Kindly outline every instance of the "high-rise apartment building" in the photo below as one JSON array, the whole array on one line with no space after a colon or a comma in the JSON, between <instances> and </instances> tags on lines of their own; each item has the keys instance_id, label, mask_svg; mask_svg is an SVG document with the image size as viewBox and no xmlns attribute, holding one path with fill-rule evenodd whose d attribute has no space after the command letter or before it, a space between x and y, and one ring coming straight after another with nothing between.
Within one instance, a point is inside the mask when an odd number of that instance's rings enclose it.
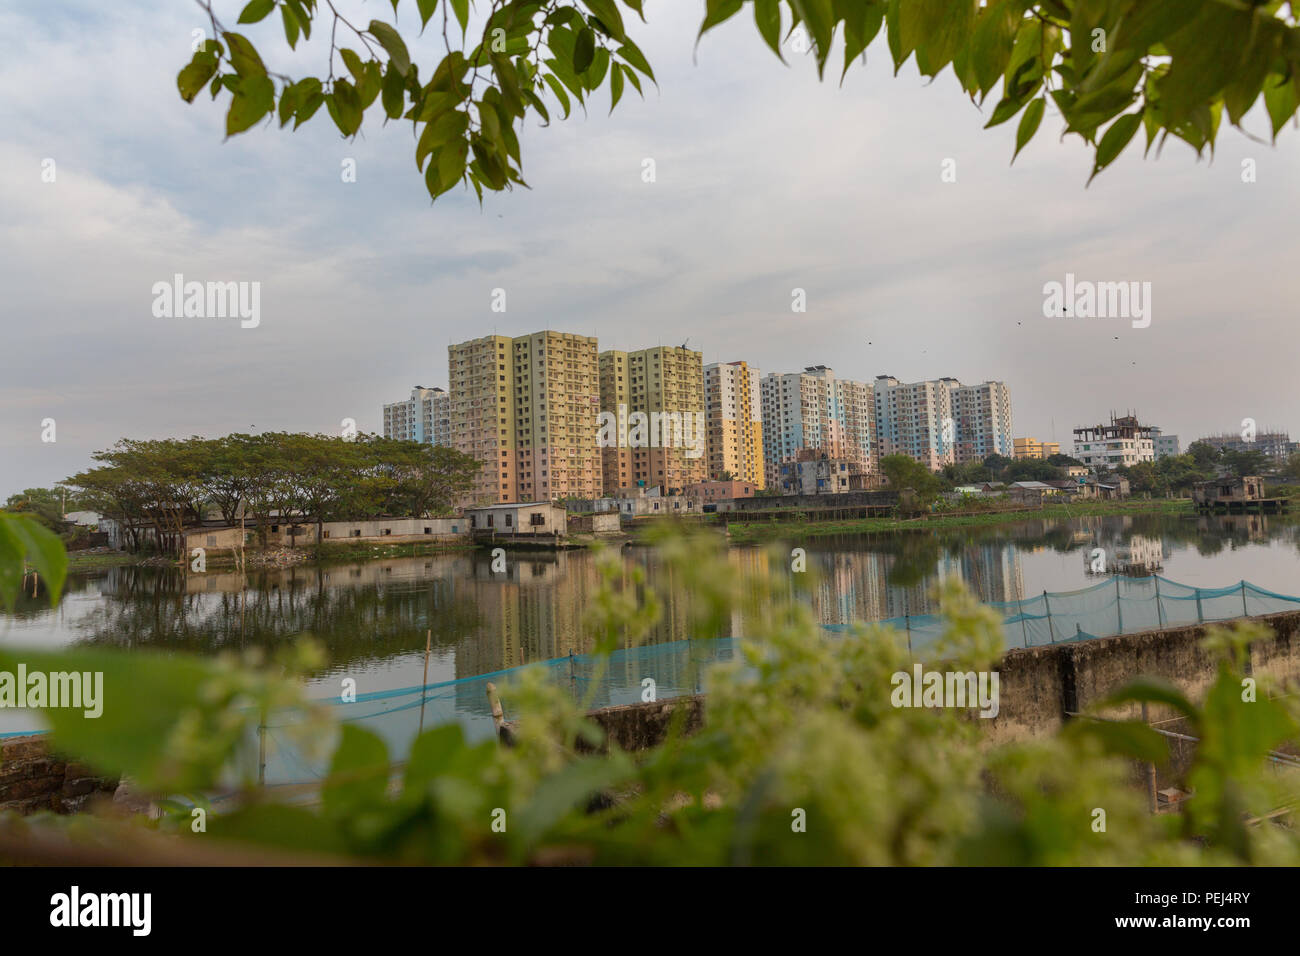
<instances>
[{"instance_id":1,"label":"high-rise apartment building","mask_svg":"<svg viewBox=\"0 0 1300 956\"><path fill-rule=\"evenodd\" d=\"M449 374L450 443L453 448L478 460L481 468L467 497L467 504L488 504L515 500L517 491L513 389L513 341L510 337L493 335L450 346L448 350Z\"/></svg>"},{"instance_id":2,"label":"high-rise apartment building","mask_svg":"<svg viewBox=\"0 0 1300 956\"><path fill-rule=\"evenodd\" d=\"M978 385L963 385L953 379L945 379L951 390L950 405L954 421L955 461L959 464L971 461L981 462L993 454L1011 458L1013 452L1011 400L1008 386L1004 383L988 381Z\"/></svg>"},{"instance_id":3,"label":"high-rise apartment building","mask_svg":"<svg viewBox=\"0 0 1300 956\"><path fill-rule=\"evenodd\" d=\"M443 388L414 386L408 400L383 405L383 435L387 438L439 445L449 445L449 396Z\"/></svg>"},{"instance_id":4,"label":"high-rise apartment building","mask_svg":"<svg viewBox=\"0 0 1300 956\"><path fill-rule=\"evenodd\" d=\"M703 368L707 427L707 468L709 480L721 480L728 474L732 480L753 482L760 489L765 487L760 371L742 360L728 363L713 363Z\"/></svg>"},{"instance_id":5,"label":"high-rise apartment building","mask_svg":"<svg viewBox=\"0 0 1300 956\"><path fill-rule=\"evenodd\" d=\"M799 449L813 449L825 452L829 457L859 462L864 474L874 473L877 458L873 389L869 384L836 378L833 371L825 366L810 366L800 373L770 373L761 379L762 440L765 463L765 480L768 487L779 487L781 462L793 461Z\"/></svg>"},{"instance_id":6,"label":"high-rise apartment building","mask_svg":"<svg viewBox=\"0 0 1300 956\"><path fill-rule=\"evenodd\" d=\"M874 399L878 450L880 457L903 454L917 460L933 471L956 461L956 425L953 413L951 380L944 380L903 383L891 376L878 376L874 384Z\"/></svg>"},{"instance_id":7,"label":"high-rise apartment building","mask_svg":"<svg viewBox=\"0 0 1300 956\"><path fill-rule=\"evenodd\" d=\"M597 338L547 330L514 339L514 381L518 470L518 501L544 501L570 497L595 498L602 491L602 464L598 443L599 383Z\"/></svg>"},{"instance_id":8,"label":"high-rise apartment building","mask_svg":"<svg viewBox=\"0 0 1300 956\"><path fill-rule=\"evenodd\" d=\"M951 377L905 384L890 375L876 378L874 390L876 426L879 455L903 454L913 458L934 471L946 465L983 460L993 454L1011 457L1014 449L1011 433L1012 421L1009 388L999 381L968 386Z\"/></svg>"},{"instance_id":9,"label":"high-rise apartment building","mask_svg":"<svg viewBox=\"0 0 1300 956\"><path fill-rule=\"evenodd\" d=\"M470 502L548 501L566 497L595 497L601 490L601 464L597 443L598 383L596 338L566 333L543 331L520 337L489 336L449 347L450 421L451 446L477 459L483 465L470 496Z\"/></svg>"},{"instance_id":10,"label":"high-rise apartment building","mask_svg":"<svg viewBox=\"0 0 1300 956\"><path fill-rule=\"evenodd\" d=\"M667 493L704 480L707 476L705 403L702 353L680 347L657 347L631 352L608 350L599 355L600 407L609 426L601 429L601 448L604 494L613 494L623 487L660 487Z\"/></svg>"}]
</instances>

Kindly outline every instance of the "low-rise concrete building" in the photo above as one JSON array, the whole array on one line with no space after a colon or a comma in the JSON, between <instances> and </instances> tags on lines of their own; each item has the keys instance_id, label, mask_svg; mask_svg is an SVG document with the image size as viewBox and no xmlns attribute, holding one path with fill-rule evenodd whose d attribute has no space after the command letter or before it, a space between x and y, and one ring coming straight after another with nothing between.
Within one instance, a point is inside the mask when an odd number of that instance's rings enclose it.
<instances>
[{"instance_id":1,"label":"low-rise concrete building","mask_svg":"<svg viewBox=\"0 0 1300 956\"><path fill-rule=\"evenodd\" d=\"M600 513L578 514L569 513L568 518L568 534L591 534L598 535L617 534L621 533L621 522L620 515L613 510Z\"/></svg>"},{"instance_id":2,"label":"low-rise concrete building","mask_svg":"<svg viewBox=\"0 0 1300 956\"><path fill-rule=\"evenodd\" d=\"M562 505L546 502L506 503L465 509L465 515L469 520L469 531L476 536L490 533L496 536L561 536L566 534L568 529L568 518L566 509Z\"/></svg>"},{"instance_id":3,"label":"low-rise concrete building","mask_svg":"<svg viewBox=\"0 0 1300 956\"><path fill-rule=\"evenodd\" d=\"M779 485L782 495L803 495L836 494L868 490L873 484L859 461L845 458L831 458L823 453L814 457L801 454L794 460L781 462L779 466Z\"/></svg>"},{"instance_id":4,"label":"low-rise concrete building","mask_svg":"<svg viewBox=\"0 0 1300 956\"><path fill-rule=\"evenodd\" d=\"M1263 480L1260 476L1224 476L1211 481L1199 482L1193 486L1193 504L1199 509L1245 510L1247 507L1258 506L1266 501Z\"/></svg>"},{"instance_id":5,"label":"low-rise concrete building","mask_svg":"<svg viewBox=\"0 0 1300 956\"><path fill-rule=\"evenodd\" d=\"M685 487L683 493L685 497L699 499L706 505L725 500L754 496L760 487L756 482L745 480L718 480L694 483Z\"/></svg>"}]
</instances>

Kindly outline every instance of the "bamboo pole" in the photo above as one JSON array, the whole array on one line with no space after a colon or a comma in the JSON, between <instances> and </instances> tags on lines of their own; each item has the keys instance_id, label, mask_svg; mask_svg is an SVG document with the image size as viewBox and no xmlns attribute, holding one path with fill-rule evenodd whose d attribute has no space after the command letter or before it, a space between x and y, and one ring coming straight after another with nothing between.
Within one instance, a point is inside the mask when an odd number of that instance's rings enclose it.
<instances>
[{"instance_id":1,"label":"bamboo pole","mask_svg":"<svg viewBox=\"0 0 1300 956\"><path fill-rule=\"evenodd\" d=\"M426 630L426 649L424 659L424 665L421 689L422 698L419 725L419 732L422 732L427 694L427 676L431 647L431 629Z\"/></svg>"}]
</instances>

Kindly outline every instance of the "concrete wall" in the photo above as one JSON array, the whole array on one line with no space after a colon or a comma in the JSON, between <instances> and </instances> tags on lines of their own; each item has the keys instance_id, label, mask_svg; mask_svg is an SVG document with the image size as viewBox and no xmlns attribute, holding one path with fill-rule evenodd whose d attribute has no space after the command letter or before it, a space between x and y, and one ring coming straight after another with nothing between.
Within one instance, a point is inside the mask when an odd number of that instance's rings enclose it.
<instances>
[{"instance_id":1,"label":"concrete wall","mask_svg":"<svg viewBox=\"0 0 1300 956\"><path fill-rule=\"evenodd\" d=\"M1199 647L1206 628L1197 625L1008 651L999 665L1000 707L997 718L976 720L991 742L997 743L1054 733L1064 724L1066 712L1082 712L1139 676L1158 676L1171 682L1194 700L1201 700L1216 676L1214 659ZM688 726L696 727L703 720L704 702L701 697L688 697L602 709L590 714L623 748L635 751L661 742L676 700L689 708ZM1300 610L1255 618L1272 627L1275 637L1252 648L1251 672L1280 681L1300 681ZM1152 723L1176 717L1172 710L1152 704L1147 717ZM1106 715L1118 718L1138 718L1141 708L1136 705Z\"/></svg>"},{"instance_id":2,"label":"concrete wall","mask_svg":"<svg viewBox=\"0 0 1300 956\"><path fill-rule=\"evenodd\" d=\"M581 515L571 513L568 517L568 533L573 534L583 533L600 534L620 533L621 528L621 522L619 514L612 512Z\"/></svg>"},{"instance_id":3,"label":"concrete wall","mask_svg":"<svg viewBox=\"0 0 1300 956\"><path fill-rule=\"evenodd\" d=\"M48 753L44 737L29 736L0 740L0 812L10 811L25 814L46 811L66 814L78 811L97 793L113 794L119 781L98 777L85 767Z\"/></svg>"},{"instance_id":4,"label":"concrete wall","mask_svg":"<svg viewBox=\"0 0 1300 956\"><path fill-rule=\"evenodd\" d=\"M465 517L432 517L428 518L382 518L370 520L324 522L321 527L322 545L341 544L360 541L393 543L461 541L469 538L469 519ZM297 534L290 535L292 525L285 523L274 525L278 530L268 532L267 540L269 545L306 547L316 545L317 526L315 522L303 522L296 525Z\"/></svg>"}]
</instances>

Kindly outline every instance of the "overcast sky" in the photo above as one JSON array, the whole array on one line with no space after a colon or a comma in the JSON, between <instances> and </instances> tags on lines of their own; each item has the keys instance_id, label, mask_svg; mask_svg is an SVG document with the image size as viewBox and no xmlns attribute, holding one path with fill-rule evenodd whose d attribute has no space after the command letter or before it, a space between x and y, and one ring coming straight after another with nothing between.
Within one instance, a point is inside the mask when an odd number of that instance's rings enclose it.
<instances>
[{"instance_id":1,"label":"overcast sky","mask_svg":"<svg viewBox=\"0 0 1300 956\"><path fill-rule=\"evenodd\" d=\"M0 349L0 495L66 478L117 439L281 429L338 432L342 418L380 431L382 403L406 397L412 384L447 385L446 345L493 332L515 335L546 328L598 335L603 349L687 342L709 362L745 359L767 373L826 363L844 378L1004 380L1011 389L1016 434L1069 442L1071 428L1129 409L1187 440L1209 432L1237 430L1243 417L1300 434L1296 307L1300 286L1295 244L1300 136L1288 129L1275 149L1224 125L1214 162L1173 141L1159 159L1133 148L1085 190L1092 154L1049 111L1038 137L1010 167L1016 122L983 131L987 116L962 95L949 71L930 85L909 65L895 78L881 39L843 85L818 81L810 55L784 67L763 45L748 14L708 35L692 55L703 2L651 0L635 35L660 78L643 103L630 91L612 117L603 90L588 114L521 134L527 189L476 199L457 190L431 207L414 163L410 125L381 126L377 105L356 142L342 140L325 112L295 133L268 124L223 143L223 102L182 103L174 83L202 14L193 2L48 2L0 8L0 87L6 91L0 153L0 270L5 314ZM1152 323L1138 330L1126 319L1044 319L1042 286L1070 272L1082 279L1152 283ZM189 280L261 282L261 325L246 330L234 319L154 318L152 286L180 272ZM328 46L321 33L291 57L275 20L245 29L274 67L295 75L322 72ZM389 4L352 2L359 18L392 16ZM427 76L437 49L425 41L412 48ZM1267 138L1262 107L1246 118L1251 133ZM791 289L806 289L807 313L791 313ZM1257 161L1257 183L1241 182L1242 159ZM491 292L506 289L507 313L491 312ZM244 0L216 4L231 26ZM340 164L354 158L358 181L343 183ZM57 442L41 442L45 418L56 419ZM641 181L644 158L656 160L657 182ZM957 182L941 182L942 162L956 160ZM41 182L43 160L55 160L56 181ZM406 0L399 25L410 29L415 6Z\"/></svg>"}]
</instances>

